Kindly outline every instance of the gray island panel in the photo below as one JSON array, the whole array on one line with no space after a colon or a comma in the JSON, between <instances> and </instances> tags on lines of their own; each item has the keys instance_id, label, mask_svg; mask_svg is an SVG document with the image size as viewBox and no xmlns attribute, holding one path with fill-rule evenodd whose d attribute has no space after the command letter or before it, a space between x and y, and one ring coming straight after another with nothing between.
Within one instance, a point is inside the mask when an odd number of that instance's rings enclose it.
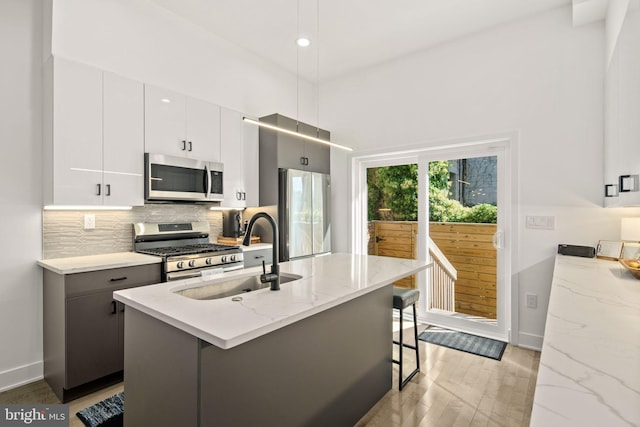
<instances>
[{"instance_id":1,"label":"gray island panel","mask_svg":"<svg viewBox=\"0 0 640 427\"><path fill-rule=\"evenodd\" d=\"M385 287L230 349L221 349L134 309L128 310L125 335L125 427L200 426L352 426L392 387L392 338L391 285Z\"/></svg>"},{"instance_id":2,"label":"gray island panel","mask_svg":"<svg viewBox=\"0 0 640 427\"><path fill-rule=\"evenodd\" d=\"M381 289L236 347L226 350L210 345L203 347L201 354L201 426L353 426L392 386L392 314L391 310L392 292L391 285Z\"/></svg>"}]
</instances>

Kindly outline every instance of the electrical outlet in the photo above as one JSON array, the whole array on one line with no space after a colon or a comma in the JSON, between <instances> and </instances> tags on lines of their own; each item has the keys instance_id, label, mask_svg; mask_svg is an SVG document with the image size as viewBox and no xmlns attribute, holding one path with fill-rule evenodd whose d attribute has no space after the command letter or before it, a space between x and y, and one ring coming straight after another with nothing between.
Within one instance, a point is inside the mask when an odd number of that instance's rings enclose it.
<instances>
[{"instance_id":1,"label":"electrical outlet","mask_svg":"<svg viewBox=\"0 0 640 427\"><path fill-rule=\"evenodd\" d=\"M527 308L533 308L533 309L537 308L537 294L527 293L526 296L526 304Z\"/></svg>"},{"instance_id":2,"label":"electrical outlet","mask_svg":"<svg viewBox=\"0 0 640 427\"><path fill-rule=\"evenodd\" d=\"M542 229L553 230L555 225L555 216L526 216L525 223L525 227L531 229Z\"/></svg>"},{"instance_id":3,"label":"electrical outlet","mask_svg":"<svg viewBox=\"0 0 640 427\"><path fill-rule=\"evenodd\" d=\"M84 217L84 229L86 230L91 229L95 229L95 215L93 214L85 214Z\"/></svg>"}]
</instances>

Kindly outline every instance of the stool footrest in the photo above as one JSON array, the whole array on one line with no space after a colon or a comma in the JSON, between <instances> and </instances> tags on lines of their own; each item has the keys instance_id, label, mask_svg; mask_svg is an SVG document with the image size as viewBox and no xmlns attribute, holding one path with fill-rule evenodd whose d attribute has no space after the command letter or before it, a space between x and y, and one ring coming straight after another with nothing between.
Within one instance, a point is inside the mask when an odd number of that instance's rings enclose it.
<instances>
[{"instance_id":1,"label":"stool footrest","mask_svg":"<svg viewBox=\"0 0 640 427\"><path fill-rule=\"evenodd\" d=\"M402 343L403 347L408 348L415 350L416 350L416 346L408 344ZM394 340L393 343L399 345L401 344L399 342Z\"/></svg>"}]
</instances>

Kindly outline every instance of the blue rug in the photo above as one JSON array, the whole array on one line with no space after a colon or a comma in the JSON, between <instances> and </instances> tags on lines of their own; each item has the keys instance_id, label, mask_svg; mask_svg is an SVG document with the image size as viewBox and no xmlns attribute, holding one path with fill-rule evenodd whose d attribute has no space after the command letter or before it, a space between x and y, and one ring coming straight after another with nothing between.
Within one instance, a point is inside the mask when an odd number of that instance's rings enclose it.
<instances>
[{"instance_id":1,"label":"blue rug","mask_svg":"<svg viewBox=\"0 0 640 427\"><path fill-rule=\"evenodd\" d=\"M438 328L430 327L420 334L419 339L426 342L489 358L500 361L506 347L506 343L491 339L477 336L465 333Z\"/></svg>"},{"instance_id":2,"label":"blue rug","mask_svg":"<svg viewBox=\"0 0 640 427\"><path fill-rule=\"evenodd\" d=\"M124 392L121 392L76 413L77 417L88 427L122 427L123 425Z\"/></svg>"}]
</instances>

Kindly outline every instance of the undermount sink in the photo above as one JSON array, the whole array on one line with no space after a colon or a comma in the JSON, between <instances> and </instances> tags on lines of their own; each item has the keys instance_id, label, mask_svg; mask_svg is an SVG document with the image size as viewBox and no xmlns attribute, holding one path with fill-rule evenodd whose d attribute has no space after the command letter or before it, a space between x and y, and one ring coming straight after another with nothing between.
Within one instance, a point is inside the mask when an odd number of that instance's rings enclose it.
<instances>
[{"instance_id":1,"label":"undermount sink","mask_svg":"<svg viewBox=\"0 0 640 427\"><path fill-rule=\"evenodd\" d=\"M179 290L174 292L175 293L191 299L203 300L218 299L241 294L269 287L271 283L260 283L260 275L251 275L249 276L243 276L225 280L217 280L211 283L201 286ZM282 284L303 278L299 275L286 273L280 273L280 284Z\"/></svg>"}]
</instances>

